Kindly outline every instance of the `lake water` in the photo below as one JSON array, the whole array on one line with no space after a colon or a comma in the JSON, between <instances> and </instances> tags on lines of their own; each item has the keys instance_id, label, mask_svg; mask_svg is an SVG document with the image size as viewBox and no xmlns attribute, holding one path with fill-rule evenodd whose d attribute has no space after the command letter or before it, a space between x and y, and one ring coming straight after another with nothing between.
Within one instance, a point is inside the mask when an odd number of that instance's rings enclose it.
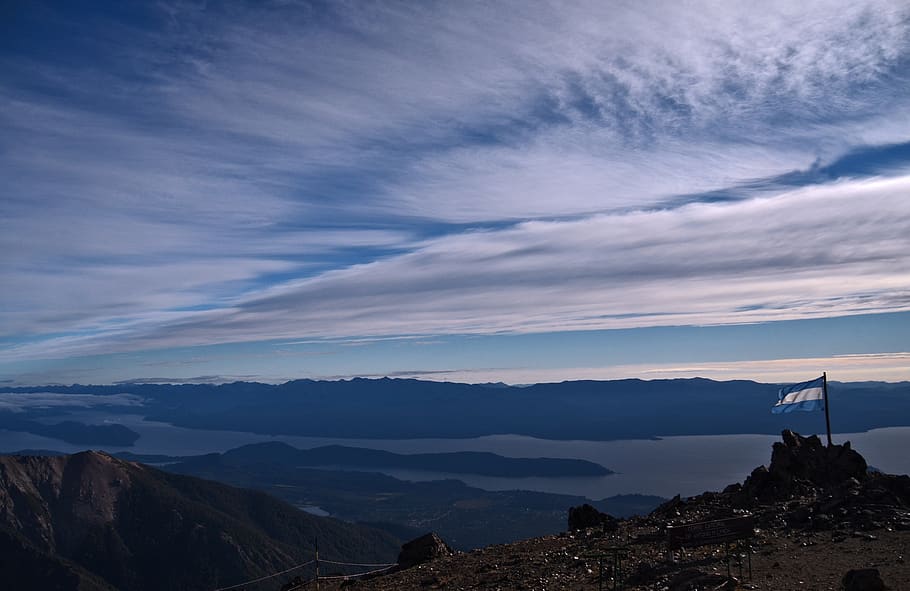
<instances>
[{"instance_id":1,"label":"lake water","mask_svg":"<svg viewBox=\"0 0 910 591\"><path fill-rule=\"evenodd\" d=\"M265 441L282 441L300 448L337 444L371 448L403 453L467 451L486 451L512 457L538 457L577 458L593 461L618 473L603 477L565 478L507 478L389 469L381 472L406 480L457 479L486 490L520 489L577 495L598 499L617 494L638 493L665 496L698 494L707 490L720 490L728 484L742 481L755 467L769 462L772 443L780 439L775 436L750 434L670 437L651 440L587 441L556 441L517 435L498 435L467 439L380 440L257 435L243 432L184 429L164 423L144 421L141 415L107 415L95 412L68 414L67 418L93 423L114 422L122 424L140 434L140 439L130 448L109 447L105 450L149 454L190 455L224 451L246 444ZM858 433L834 435L835 444L849 440L871 465L890 473L910 474L910 427L893 427ZM30 434L0 430L0 450L45 449L66 452L81 451L84 447Z\"/></svg>"}]
</instances>

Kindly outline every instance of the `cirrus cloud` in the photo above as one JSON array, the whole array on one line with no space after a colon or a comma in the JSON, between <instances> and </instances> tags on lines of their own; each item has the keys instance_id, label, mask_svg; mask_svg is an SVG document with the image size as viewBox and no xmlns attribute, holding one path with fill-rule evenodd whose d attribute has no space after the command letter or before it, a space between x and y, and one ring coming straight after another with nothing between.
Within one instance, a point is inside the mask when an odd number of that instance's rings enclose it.
<instances>
[{"instance_id":1,"label":"cirrus cloud","mask_svg":"<svg viewBox=\"0 0 910 591\"><path fill-rule=\"evenodd\" d=\"M864 2L668 3L662 2L489 3L225 4L210 6L164 2L125 19L55 10L25 11L41 25L14 35L0 57L0 281L0 333L6 358L25 359L258 339L552 331L686 324L746 323L908 309L908 181L910 133L910 11L905 2L870 0ZM49 51L58 42L71 52Z\"/></svg>"}]
</instances>

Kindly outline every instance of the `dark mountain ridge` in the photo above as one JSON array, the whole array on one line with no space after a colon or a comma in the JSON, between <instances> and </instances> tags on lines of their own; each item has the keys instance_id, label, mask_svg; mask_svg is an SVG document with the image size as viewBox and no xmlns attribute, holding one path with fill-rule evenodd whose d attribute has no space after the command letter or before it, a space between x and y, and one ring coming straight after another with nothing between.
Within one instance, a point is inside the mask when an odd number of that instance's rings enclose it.
<instances>
[{"instance_id":1,"label":"dark mountain ridge","mask_svg":"<svg viewBox=\"0 0 910 591\"><path fill-rule=\"evenodd\" d=\"M322 550L340 558L389 562L396 556L400 541L378 530L309 515L261 492L240 489L131 463L97 452L84 452L68 456L44 457L0 456L0 546L3 550L4 582L12 588L65 588L141 590L214 588L247 580L304 562L312 556L316 537ZM23 562L12 562L11 556L18 556Z\"/></svg>"},{"instance_id":2,"label":"dark mountain ridge","mask_svg":"<svg viewBox=\"0 0 910 591\"><path fill-rule=\"evenodd\" d=\"M386 451L337 445L322 446L310 449L300 449L281 442L264 442L237 447L222 454L221 461L226 464L245 465L253 463L279 464L292 467L300 466L315 467L337 467L365 469L391 468L516 478L529 477L580 477L609 475L613 472L596 463L584 460L557 458L511 458L487 452L459 452L400 454ZM136 456L137 461L143 461L142 456Z\"/></svg>"}]
</instances>

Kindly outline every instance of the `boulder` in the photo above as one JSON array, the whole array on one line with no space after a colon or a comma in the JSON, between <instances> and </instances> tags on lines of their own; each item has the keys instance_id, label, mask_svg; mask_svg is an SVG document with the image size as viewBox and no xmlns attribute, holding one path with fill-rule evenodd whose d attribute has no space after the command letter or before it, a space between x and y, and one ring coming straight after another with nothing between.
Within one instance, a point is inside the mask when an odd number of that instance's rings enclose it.
<instances>
[{"instance_id":1,"label":"boulder","mask_svg":"<svg viewBox=\"0 0 910 591\"><path fill-rule=\"evenodd\" d=\"M842 580L842 584L844 591L884 591L888 589L881 578L878 569L870 568L866 569L859 569L847 571Z\"/></svg>"},{"instance_id":2,"label":"boulder","mask_svg":"<svg viewBox=\"0 0 910 591\"><path fill-rule=\"evenodd\" d=\"M614 531L618 526L618 520L607 514L586 503L577 507L570 507L568 514L568 527L569 531L579 530L597 527L602 528L606 531Z\"/></svg>"},{"instance_id":3,"label":"boulder","mask_svg":"<svg viewBox=\"0 0 910 591\"><path fill-rule=\"evenodd\" d=\"M660 505L652 511L651 515L659 518L668 519L679 516L681 514L681 510L685 508L686 502L681 499L681 495L677 494L676 496Z\"/></svg>"},{"instance_id":4,"label":"boulder","mask_svg":"<svg viewBox=\"0 0 910 591\"><path fill-rule=\"evenodd\" d=\"M905 507L910 507L910 476L906 475L891 475L879 473L870 474L869 480L866 485L864 493L869 502Z\"/></svg>"},{"instance_id":5,"label":"boulder","mask_svg":"<svg viewBox=\"0 0 910 591\"><path fill-rule=\"evenodd\" d=\"M440 557L453 555L454 551L435 533L431 532L408 542L403 545L397 561L400 568L405 569Z\"/></svg>"}]
</instances>

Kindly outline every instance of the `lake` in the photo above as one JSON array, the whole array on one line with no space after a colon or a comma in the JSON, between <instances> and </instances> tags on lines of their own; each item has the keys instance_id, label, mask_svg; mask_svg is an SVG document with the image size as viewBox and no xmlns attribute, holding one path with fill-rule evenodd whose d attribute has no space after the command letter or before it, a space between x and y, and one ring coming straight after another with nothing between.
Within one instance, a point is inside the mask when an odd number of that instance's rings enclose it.
<instances>
[{"instance_id":1,"label":"lake","mask_svg":"<svg viewBox=\"0 0 910 591\"><path fill-rule=\"evenodd\" d=\"M486 451L512 457L540 457L575 458L594 461L618 473L610 476L575 478L507 478L389 469L381 472L406 480L457 479L486 490L520 489L576 495L599 499L617 494L640 493L669 497L678 494L690 496L709 490L720 490L728 484L742 481L755 467L769 462L772 443L779 440L777 436L751 434L667 437L653 440L587 441L556 441L517 435L498 435L465 439L376 440L257 435L243 432L196 430L177 427L164 423L145 421L141 415L111 415L94 411L68 414L65 418L93 423L117 422L140 434L140 439L130 448L106 447L109 452L124 451L147 454L190 455L224 451L246 444L265 441L281 441L304 449L333 443L402 453L468 451ZM849 440L871 465L888 473L910 473L910 427L874 429L864 433L834 434L835 444ZM0 430L0 450L45 449L66 452L81 451L84 447L25 433Z\"/></svg>"}]
</instances>

